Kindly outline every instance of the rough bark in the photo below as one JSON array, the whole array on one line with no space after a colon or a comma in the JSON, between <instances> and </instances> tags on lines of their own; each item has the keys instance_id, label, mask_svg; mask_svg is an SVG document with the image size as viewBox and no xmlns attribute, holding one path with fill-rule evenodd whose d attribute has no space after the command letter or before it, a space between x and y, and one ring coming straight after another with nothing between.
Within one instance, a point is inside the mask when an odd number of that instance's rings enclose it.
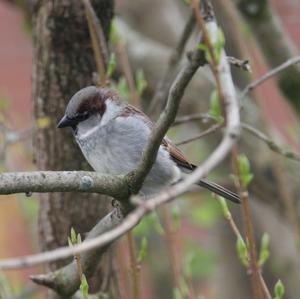
<instances>
[{"instance_id":1,"label":"rough bark","mask_svg":"<svg viewBox=\"0 0 300 299\"><path fill-rule=\"evenodd\" d=\"M95 65L84 9L81 1L51 1L41 0L36 2L33 8L33 37L34 57L33 80L33 96L35 123L39 124L39 120L44 119L45 125L49 121L48 125L44 126L37 125L34 141L35 158L38 170L82 170L88 167L74 142L70 131L56 129L56 123L63 114L66 104L71 96L79 89L93 83L93 72L95 72ZM41 195L39 218L39 233L41 250L51 249L66 244L71 227L84 236L105 213L107 204L99 195L66 193L50 193ZM113 13L113 0L98 0L91 2L100 19L107 38L110 23ZM48 270L53 270L62 265L62 263L49 264Z\"/></svg>"}]
</instances>

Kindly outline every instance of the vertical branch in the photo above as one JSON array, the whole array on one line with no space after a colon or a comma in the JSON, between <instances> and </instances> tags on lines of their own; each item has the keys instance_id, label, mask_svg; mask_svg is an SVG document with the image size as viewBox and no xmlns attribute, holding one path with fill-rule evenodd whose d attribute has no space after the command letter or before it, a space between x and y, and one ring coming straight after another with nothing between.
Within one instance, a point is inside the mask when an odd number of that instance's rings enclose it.
<instances>
[{"instance_id":1,"label":"vertical branch","mask_svg":"<svg viewBox=\"0 0 300 299\"><path fill-rule=\"evenodd\" d=\"M180 282L181 275L179 267L177 258L176 257L176 246L174 237L174 233L172 230L171 225L171 221L170 216L165 206L162 206L161 209L163 217L164 222L165 234L165 239L167 247L168 253L169 258L172 270L173 277L175 286L176 286L177 290L181 293Z\"/></svg>"},{"instance_id":2,"label":"vertical branch","mask_svg":"<svg viewBox=\"0 0 300 299\"><path fill-rule=\"evenodd\" d=\"M127 232L127 239L128 245L131 270L132 284L132 298L135 299L140 299L141 297L141 292L140 287L141 283L140 278L140 266L136 258L136 249L134 237L132 231Z\"/></svg>"},{"instance_id":3,"label":"vertical branch","mask_svg":"<svg viewBox=\"0 0 300 299\"><path fill-rule=\"evenodd\" d=\"M136 89L133 73L132 69L131 69L129 60L125 45L122 41L121 41L117 43L117 49L120 59L121 67L124 74L129 87L130 92L132 99L133 105L139 108L141 107L141 100L139 95Z\"/></svg>"},{"instance_id":4,"label":"vertical branch","mask_svg":"<svg viewBox=\"0 0 300 299\"><path fill-rule=\"evenodd\" d=\"M249 194L247 190L242 181L241 174L239 169L238 160L238 151L236 147L232 151L232 155L233 161L239 184L242 207L243 218L245 231L247 247L248 247L250 255L250 268L251 282L253 291L253 295L255 299L263 298L261 281L260 276L260 271L257 259L256 245L253 227L252 223L252 219L249 201Z\"/></svg>"},{"instance_id":5,"label":"vertical branch","mask_svg":"<svg viewBox=\"0 0 300 299\"><path fill-rule=\"evenodd\" d=\"M103 86L107 84L106 68L106 64L108 56L108 52L106 43L104 35L101 24L95 13L95 12L89 0L82 0L85 8L85 12L87 20L91 39L96 63L98 75L100 76L99 81L99 85Z\"/></svg>"}]
</instances>

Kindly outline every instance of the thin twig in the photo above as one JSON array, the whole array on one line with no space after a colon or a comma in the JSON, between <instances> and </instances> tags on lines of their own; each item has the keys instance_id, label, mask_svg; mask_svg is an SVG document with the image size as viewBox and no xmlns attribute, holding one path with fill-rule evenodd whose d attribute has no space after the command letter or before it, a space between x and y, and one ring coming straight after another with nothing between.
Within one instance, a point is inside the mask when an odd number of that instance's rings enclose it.
<instances>
[{"instance_id":1,"label":"thin twig","mask_svg":"<svg viewBox=\"0 0 300 299\"><path fill-rule=\"evenodd\" d=\"M264 142L266 143L270 150L271 150L289 159L295 160L296 161L300 161L300 154L293 151L289 149L284 149L273 140L261 131L246 123L241 122L241 127ZM177 118L174 123L173 126L175 126L199 120L206 122L212 119L208 114L198 113L196 114L192 114ZM185 141L189 142L193 141L202 137L203 132L197 136L196 136ZM177 145L181 145L182 143L181 142L176 144Z\"/></svg>"},{"instance_id":2,"label":"thin twig","mask_svg":"<svg viewBox=\"0 0 300 299\"><path fill-rule=\"evenodd\" d=\"M177 143L176 142L176 146L178 146L186 144L199 139L210 134L215 132L220 128L222 127L222 124L215 124L206 130L197 135L190 138L184 140Z\"/></svg>"},{"instance_id":3,"label":"thin twig","mask_svg":"<svg viewBox=\"0 0 300 299\"><path fill-rule=\"evenodd\" d=\"M273 151L285 157L299 162L300 160L300 154L298 153L296 153L288 149L284 149L277 144L275 142L262 132L258 130L250 125L245 123L242 123L241 125L243 129L247 130L250 133L266 143L269 148Z\"/></svg>"},{"instance_id":4,"label":"thin twig","mask_svg":"<svg viewBox=\"0 0 300 299\"><path fill-rule=\"evenodd\" d=\"M193 30L195 24L195 20L193 12L189 17L177 45L174 49L170 57L168 62L168 66L162 78L159 83L155 93L150 103L148 111L151 116L159 106L160 108L165 102L167 98L169 89L171 84L174 73L178 65L183 54L184 49L187 42Z\"/></svg>"},{"instance_id":5,"label":"thin twig","mask_svg":"<svg viewBox=\"0 0 300 299\"><path fill-rule=\"evenodd\" d=\"M173 127L179 125L184 124L186 123L195 121L200 120L204 123L206 123L211 120L212 120L212 117L207 113L194 113L196 114L192 114L176 118L176 119L172 125Z\"/></svg>"},{"instance_id":6,"label":"thin twig","mask_svg":"<svg viewBox=\"0 0 300 299\"><path fill-rule=\"evenodd\" d=\"M251 67L249 63L249 60L241 60L234 57L228 56L227 58L230 64L234 66L242 69L246 71L251 73Z\"/></svg>"},{"instance_id":7,"label":"thin twig","mask_svg":"<svg viewBox=\"0 0 300 299\"><path fill-rule=\"evenodd\" d=\"M130 262L132 282L132 298L135 299L140 299L141 297L141 291L140 270L140 266L136 258L136 249L134 236L132 231L129 231L127 234L128 247L129 251Z\"/></svg>"},{"instance_id":8,"label":"thin twig","mask_svg":"<svg viewBox=\"0 0 300 299\"><path fill-rule=\"evenodd\" d=\"M136 87L133 74L128 57L126 49L124 43L121 41L117 43L117 51L119 55L122 72L124 73L126 80L128 84L132 100L132 104L136 107L140 108L141 106L141 100L139 95L136 89Z\"/></svg>"},{"instance_id":9,"label":"thin twig","mask_svg":"<svg viewBox=\"0 0 300 299\"><path fill-rule=\"evenodd\" d=\"M225 217L228 221L231 228L235 235L237 239L242 239L243 241L243 238L238 227L235 222L230 212L226 214ZM265 295L267 299L272 299L270 292L267 287L263 277L261 271L259 271L259 278Z\"/></svg>"},{"instance_id":10,"label":"thin twig","mask_svg":"<svg viewBox=\"0 0 300 299\"><path fill-rule=\"evenodd\" d=\"M247 86L246 87L242 92L240 96L241 101L249 92L263 83L267 80L273 77L283 71L287 68L300 62L300 55L292 58L291 58L282 64L271 70L264 75L260 78L254 81Z\"/></svg>"},{"instance_id":11,"label":"thin twig","mask_svg":"<svg viewBox=\"0 0 300 299\"><path fill-rule=\"evenodd\" d=\"M257 259L256 246L252 221L249 199L249 195L247 190L242 183L242 179L238 163L238 152L236 147L232 151L232 157L239 184L238 185L240 189L240 195L242 204L242 208L246 240L248 251L249 249L250 257L251 283L252 285L253 295L255 299L261 299L263 295L262 294L262 287L261 282L259 276L260 271Z\"/></svg>"},{"instance_id":12,"label":"thin twig","mask_svg":"<svg viewBox=\"0 0 300 299\"><path fill-rule=\"evenodd\" d=\"M108 52L105 38L101 24L89 0L82 0L85 7L86 18L87 18L89 30L93 48L95 58L96 62L98 75L101 77L99 82L101 86L105 86L107 83L106 68L106 64L108 60Z\"/></svg>"},{"instance_id":13,"label":"thin twig","mask_svg":"<svg viewBox=\"0 0 300 299\"><path fill-rule=\"evenodd\" d=\"M167 246L168 256L172 272L174 285L179 292L180 292L181 296L183 296L180 283L181 279L180 266L179 268L178 261L176 251L176 246L174 238L174 232L171 227L171 221L169 213L167 209L163 206L161 209L162 214L164 223L164 227L165 231L164 238Z\"/></svg>"}]
</instances>

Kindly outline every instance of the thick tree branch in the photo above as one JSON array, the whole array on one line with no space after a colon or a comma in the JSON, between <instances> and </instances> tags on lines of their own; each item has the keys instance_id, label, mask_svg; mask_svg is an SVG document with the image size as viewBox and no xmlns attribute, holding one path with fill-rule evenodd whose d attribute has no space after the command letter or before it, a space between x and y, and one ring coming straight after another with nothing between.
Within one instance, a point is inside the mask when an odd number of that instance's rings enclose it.
<instances>
[{"instance_id":1,"label":"thick tree branch","mask_svg":"<svg viewBox=\"0 0 300 299\"><path fill-rule=\"evenodd\" d=\"M0 194L28 193L33 192L45 193L48 192L68 192L75 191L80 192L99 193L111 196L117 199L121 199L128 198L130 194L126 180L123 176L115 176L102 174L94 172L82 171L38 171L34 172L27 172L5 173L0 174Z\"/></svg>"},{"instance_id":2,"label":"thick tree branch","mask_svg":"<svg viewBox=\"0 0 300 299\"><path fill-rule=\"evenodd\" d=\"M76 266L75 260L73 262L58 270L54 272L48 274L44 274L31 276L31 278L35 283L46 286L54 290L58 293L64 296L68 296L74 293L78 288L80 284L80 280ZM94 238L115 227L121 223L123 219L123 211L116 207L114 210L98 222L98 223L89 233L85 240L90 240ZM91 273L92 274L94 269L94 265L98 263L102 255L106 252L108 245L93 251L85 252L80 255L81 266L83 271L88 278Z\"/></svg>"}]
</instances>

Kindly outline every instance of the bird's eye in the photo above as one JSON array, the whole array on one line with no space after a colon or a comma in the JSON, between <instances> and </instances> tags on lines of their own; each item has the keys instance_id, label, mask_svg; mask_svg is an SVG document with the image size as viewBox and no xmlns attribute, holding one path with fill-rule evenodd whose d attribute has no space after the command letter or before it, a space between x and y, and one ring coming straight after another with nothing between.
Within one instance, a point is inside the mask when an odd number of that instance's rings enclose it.
<instances>
[{"instance_id":1,"label":"bird's eye","mask_svg":"<svg viewBox=\"0 0 300 299\"><path fill-rule=\"evenodd\" d=\"M81 121L82 121L88 118L89 116L89 112L87 111L85 111L81 113L77 113L75 117L76 120Z\"/></svg>"}]
</instances>

